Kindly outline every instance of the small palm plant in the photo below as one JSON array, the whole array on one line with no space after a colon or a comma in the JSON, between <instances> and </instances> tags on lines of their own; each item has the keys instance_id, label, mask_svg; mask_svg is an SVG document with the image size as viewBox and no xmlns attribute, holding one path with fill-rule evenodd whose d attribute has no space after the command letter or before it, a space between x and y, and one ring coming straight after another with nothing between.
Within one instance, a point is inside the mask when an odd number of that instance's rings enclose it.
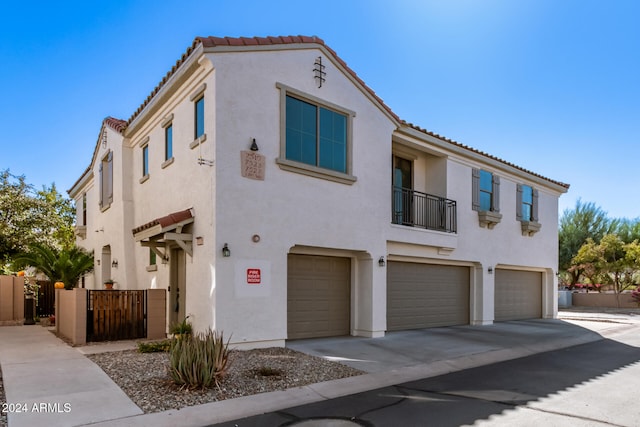
<instances>
[{"instance_id":1,"label":"small palm plant","mask_svg":"<svg viewBox=\"0 0 640 427\"><path fill-rule=\"evenodd\" d=\"M16 257L14 261L14 267L20 267L31 266L48 277L51 282L62 281L65 285L65 289L71 289L76 286L82 275L93 271L94 265L93 255L82 248L75 246L69 249L58 250L42 244L35 244L30 247L28 252L22 254Z\"/></svg>"}]
</instances>

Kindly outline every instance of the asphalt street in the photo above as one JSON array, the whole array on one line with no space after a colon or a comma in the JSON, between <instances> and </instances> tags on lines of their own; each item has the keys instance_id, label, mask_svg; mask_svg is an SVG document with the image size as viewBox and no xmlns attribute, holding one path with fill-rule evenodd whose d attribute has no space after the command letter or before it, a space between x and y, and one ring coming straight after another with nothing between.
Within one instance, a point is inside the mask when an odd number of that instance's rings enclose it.
<instances>
[{"instance_id":1,"label":"asphalt street","mask_svg":"<svg viewBox=\"0 0 640 427\"><path fill-rule=\"evenodd\" d=\"M638 397L640 386L640 335L637 328L616 337L578 346L406 383L233 421L215 425L224 427L327 426L343 427L354 426L460 426L464 425L487 426L538 426L542 425L565 426L640 426L640 408Z\"/></svg>"}]
</instances>

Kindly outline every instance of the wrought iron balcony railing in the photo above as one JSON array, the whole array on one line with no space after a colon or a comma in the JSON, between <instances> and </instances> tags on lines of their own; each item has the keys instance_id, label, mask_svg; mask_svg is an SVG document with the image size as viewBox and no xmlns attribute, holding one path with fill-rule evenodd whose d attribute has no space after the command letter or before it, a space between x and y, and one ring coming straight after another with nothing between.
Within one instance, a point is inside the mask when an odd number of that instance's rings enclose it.
<instances>
[{"instance_id":1,"label":"wrought iron balcony railing","mask_svg":"<svg viewBox=\"0 0 640 427\"><path fill-rule=\"evenodd\" d=\"M457 233L457 214L456 201L432 195L409 189L394 186L392 189L392 223L415 227L452 233Z\"/></svg>"}]
</instances>

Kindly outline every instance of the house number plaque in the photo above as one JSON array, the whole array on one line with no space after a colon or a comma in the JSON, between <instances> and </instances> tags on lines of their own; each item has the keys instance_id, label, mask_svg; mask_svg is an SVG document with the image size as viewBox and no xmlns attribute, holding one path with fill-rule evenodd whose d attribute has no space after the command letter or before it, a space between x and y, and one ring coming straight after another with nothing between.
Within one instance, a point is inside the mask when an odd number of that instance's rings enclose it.
<instances>
[{"instance_id":1,"label":"house number plaque","mask_svg":"<svg viewBox=\"0 0 640 427\"><path fill-rule=\"evenodd\" d=\"M241 151L241 172L242 176L250 179L259 180L264 180L265 172L265 156L253 151Z\"/></svg>"}]
</instances>

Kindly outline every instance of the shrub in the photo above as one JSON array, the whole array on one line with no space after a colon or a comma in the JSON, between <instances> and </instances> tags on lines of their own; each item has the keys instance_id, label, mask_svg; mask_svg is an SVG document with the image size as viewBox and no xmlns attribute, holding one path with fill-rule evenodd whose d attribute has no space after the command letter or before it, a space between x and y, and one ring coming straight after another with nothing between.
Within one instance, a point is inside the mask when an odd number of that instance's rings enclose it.
<instances>
[{"instance_id":1,"label":"shrub","mask_svg":"<svg viewBox=\"0 0 640 427\"><path fill-rule=\"evenodd\" d=\"M169 352L171 344L171 340L161 340L163 341L149 342L138 342L138 352L143 353L165 352Z\"/></svg>"},{"instance_id":2,"label":"shrub","mask_svg":"<svg viewBox=\"0 0 640 427\"><path fill-rule=\"evenodd\" d=\"M219 386L228 368L229 358L229 339L225 344L222 332L213 331L209 328L206 332L193 335L184 336L179 339L172 339L169 354L169 375L176 384L188 388L200 388L204 389L213 385Z\"/></svg>"},{"instance_id":3,"label":"shrub","mask_svg":"<svg viewBox=\"0 0 640 427\"><path fill-rule=\"evenodd\" d=\"M193 330L192 324L187 320L190 316L186 316L181 322L178 322L171 325L170 329L170 333L176 335L188 334L192 334Z\"/></svg>"}]
</instances>

